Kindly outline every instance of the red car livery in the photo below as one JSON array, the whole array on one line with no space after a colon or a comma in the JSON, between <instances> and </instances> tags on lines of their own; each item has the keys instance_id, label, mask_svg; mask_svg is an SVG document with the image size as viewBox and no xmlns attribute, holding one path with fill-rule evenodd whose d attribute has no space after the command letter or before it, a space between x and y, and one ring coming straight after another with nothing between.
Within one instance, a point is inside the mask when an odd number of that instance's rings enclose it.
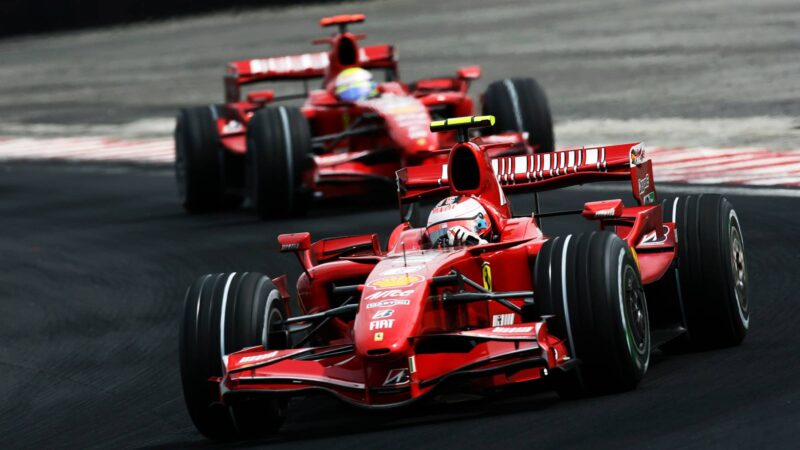
<instances>
[{"instance_id":1,"label":"red car livery","mask_svg":"<svg viewBox=\"0 0 800 450\"><path fill-rule=\"evenodd\" d=\"M239 206L248 198L260 216L265 218L287 216L303 212L312 199L357 196L380 190L394 190L395 171L408 165L441 164L447 155L439 150L456 142L454 132L434 134L427 127L432 119L474 113L474 104L468 93L470 83L481 75L479 66L462 67L454 76L426 79L406 84L399 80L397 54L393 46L387 44L362 46L358 43L367 36L347 32L347 25L363 21L365 16L358 14L331 17L321 20L321 26L338 26L339 31L328 38L315 39L313 43L329 45L329 51L230 62L227 66L224 104L182 109L178 115L175 133L175 165L178 188L184 207L192 212ZM498 117L493 132L514 141L515 145L503 148L511 155L553 150L553 132L549 107L543 90L532 78L500 80L492 83L482 97L483 112ZM335 80L342 70L360 68L383 75L383 81L376 83L374 97L359 101L342 101L335 96ZM302 85L301 89L284 94L269 90L245 90L255 83L291 82ZM303 101L301 106L288 106L283 103L292 100ZM313 90L309 84L318 83Z\"/></svg>"},{"instance_id":2,"label":"red car livery","mask_svg":"<svg viewBox=\"0 0 800 450\"><path fill-rule=\"evenodd\" d=\"M187 407L197 428L209 438L226 439L263 435L278 429L285 416L288 397L324 393L364 408L394 408L431 397L434 392L468 387L490 389L513 384L548 381L559 393L570 397L633 390L649 368L651 349L682 351L736 345L744 338L749 324L747 277L741 226L731 203L717 195L685 196L658 202L651 165L640 143L497 157L515 143L494 138L468 138L467 128L492 125L492 116L433 121L432 131L454 132L458 138L443 163L407 167L397 172L400 202L409 205L427 199L466 195L478 201L487 212L492 234L477 245L433 246L425 230L405 220L394 229L385 247L374 234L311 241L308 232L280 235L281 251L295 253L304 271L295 284L300 315L290 315L288 279L249 272L204 275L188 289L181 338L181 370ZM526 216L512 216L507 193L539 191L605 180L629 180L635 204L628 206L619 199L589 202L575 211L538 211ZM597 224L597 230L578 234L545 233L539 224L542 217L572 214Z\"/></svg>"}]
</instances>

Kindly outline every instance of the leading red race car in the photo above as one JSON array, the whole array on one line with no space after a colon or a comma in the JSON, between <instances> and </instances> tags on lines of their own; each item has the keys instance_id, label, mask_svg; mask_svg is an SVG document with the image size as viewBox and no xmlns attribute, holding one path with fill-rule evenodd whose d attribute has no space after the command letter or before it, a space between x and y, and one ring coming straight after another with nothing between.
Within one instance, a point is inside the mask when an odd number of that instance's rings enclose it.
<instances>
[{"instance_id":1,"label":"leading red race car","mask_svg":"<svg viewBox=\"0 0 800 450\"><path fill-rule=\"evenodd\" d=\"M365 408L395 408L429 396L432 392L466 387L493 388L548 379L561 395L578 396L634 389L647 370L652 347L670 351L732 346L741 342L748 328L747 276L741 227L731 203L719 195L684 196L658 203L651 166L640 143L576 149L534 155L490 157L515 141L467 139L467 127L492 124L492 116L436 121L430 129L456 132L459 140L447 154L446 164L409 167L398 172L401 202L412 203L426 198L445 197L433 210L425 227L415 228L408 221L396 226L384 248L374 234L311 241L309 233L279 235L280 251L296 253L304 271L297 281L299 316L290 315L287 278L248 272L204 275L187 290L180 348L182 381L188 410L199 431L210 438L221 439L261 435L277 429L283 421L288 397L322 392ZM620 199L586 203L581 210L512 216L506 193L544 190L604 180L630 180L636 205L626 207ZM599 230L580 234L544 235L538 223L541 217L573 213L597 224Z\"/></svg>"},{"instance_id":2,"label":"leading red race car","mask_svg":"<svg viewBox=\"0 0 800 450\"><path fill-rule=\"evenodd\" d=\"M395 171L408 165L443 162L437 149L453 145L454 133L432 134L427 127L432 118L474 114L473 102L468 93L470 83L481 75L478 65L458 69L456 76L426 79L407 84L398 79L397 53L391 45L360 46L358 42L367 36L346 31L348 24L362 22L364 14L325 17L320 23L323 27L336 26L340 30L329 38L316 39L313 43L330 45L329 51L231 62L227 67L224 104L182 109L178 115L175 132L175 166L178 188L184 207L191 212L241 205L244 198L249 197L258 214L263 218L286 216L303 211L311 198L331 198L363 195L382 187L390 194L394 186ZM517 144L503 149L508 153L521 154L554 150L551 115L545 94L537 82L530 78L500 80L490 84L482 98L484 114L494 114L498 120L492 132L515 137ZM254 84L286 81L302 82L302 92L277 94L272 90L251 90L244 95L243 88ZM301 107L275 105L283 101L304 99ZM384 80L379 83L358 77L372 78L371 72L383 72ZM347 82L354 88L369 87L360 97L347 90ZM308 90L308 83L322 79L320 89Z\"/></svg>"}]
</instances>

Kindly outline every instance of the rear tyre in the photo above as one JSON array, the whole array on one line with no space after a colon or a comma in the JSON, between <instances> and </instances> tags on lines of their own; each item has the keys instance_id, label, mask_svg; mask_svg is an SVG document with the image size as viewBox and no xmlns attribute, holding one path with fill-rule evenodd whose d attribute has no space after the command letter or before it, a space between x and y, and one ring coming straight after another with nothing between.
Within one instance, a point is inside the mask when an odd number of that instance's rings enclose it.
<instances>
[{"instance_id":1,"label":"rear tyre","mask_svg":"<svg viewBox=\"0 0 800 450\"><path fill-rule=\"evenodd\" d=\"M678 197L664 202L664 221L676 222L678 253L678 272L679 284L688 333L662 347L668 351L691 351L739 345L745 337L749 326L750 312L747 291L748 282L743 239L740 223L731 203L723 196L712 194L703 194Z\"/></svg>"},{"instance_id":2,"label":"rear tyre","mask_svg":"<svg viewBox=\"0 0 800 450\"><path fill-rule=\"evenodd\" d=\"M185 209L192 213L208 211L239 206L242 202L241 195L226 193L222 164L223 150L216 127L215 116L212 110L216 106L206 106L181 109L177 117L174 136L175 140L175 172L179 196Z\"/></svg>"},{"instance_id":3,"label":"rear tyre","mask_svg":"<svg viewBox=\"0 0 800 450\"><path fill-rule=\"evenodd\" d=\"M528 143L534 148L536 153L554 152L554 135L550 108L544 90L533 78L515 78L494 81L488 87L484 95L483 104L483 114L494 115L496 120L494 128L497 132L515 131L528 133Z\"/></svg>"},{"instance_id":4,"label":"rear tyre","mask_svg":"<svg viewBox=\"0 0 800 450\"><path fill-rule=\"evenodd\" d=\"M533 266L536 297L540 314L555 316L547 320L548 329L554 335L566 340L572 357L581 360L574 370L564 373L554 373L557 392L563 397L569 398L635 389L647 369L650 357L650 332L646 301L637 265L626 243L614 233L599 231L550 239L542 247Z\"/></svg>"},{"instance_id":5,"label":"rear tyre","mask_svg":"<svg viewBox=\"0 0 800 450\"><path fill-rule=\"evenodd\" d=\"M304 175L311 152L311 131L307 120L299 108L285 107L269 107L257 111L249 123L247 138L247 157L246 168L248 176L248 187L252 202L259 216L264 219L294 216L306 209L309 199L308 194L301 190Z\"/></svg>"},{"instance_id":6,"label":"rear tyre","mask_svg":"<svg viewBox=\"0 0 800 450\"><path fill-rule=\"evenodd\" d=\"M284 312L280 306L282 301L275 286L269 278L262 274L254 273L233 273L229 274L210 274L197 279L187 291L184 307L184 315L180 332L180 345L181 377L186 405L192 420L198 430L209 439L222 440L264 436L278 429L285 419L286 401L260 398L245 399L233 405L221 404L219 383L209 380L223 375L222 356L244 348L264 344L271 330L265 329L265 321L274 326L280 326Z\"/></svg>"}]
</instances>

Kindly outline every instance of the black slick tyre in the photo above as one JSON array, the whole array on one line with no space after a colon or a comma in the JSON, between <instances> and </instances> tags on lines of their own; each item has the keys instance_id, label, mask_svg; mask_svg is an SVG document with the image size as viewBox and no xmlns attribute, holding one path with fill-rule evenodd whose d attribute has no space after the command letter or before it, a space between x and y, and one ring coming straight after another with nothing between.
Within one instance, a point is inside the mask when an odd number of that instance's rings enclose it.
<instances>
[{"instance_id":1,"label":"black slick tyre","mask_svg":"<svg viewBox=\"0 0 800 450\"><path fill-rule=\"evenodd\" d=\"M678 281L686 322L687 334L661 347L669 351L692 351L733 346L740 344L745 337L749 326L750 312L747 289L748 280L742 231L738 217L731 203L724 197L714 194L678 196L664 202L664 221L676 222L678 254Z\"/></svg>"},{"instance_id":2,"label":"black slick tyre","mask_svg":"<svg viewBox=\"0 0 800 450\"><path fill-rule=\"evenodd\" d=\"M554 316L546 320L550 334L566 340L572 358L577 358L580 362L575 368L565 373L557 371L552 375L559 395L569 398L623 391L635 388L647 370L650 357L650 332L646 301L637 264L625 242L615 234L605 231L593 232L552 238L543 245L533 265L534 290L540 314Z\"/></svg>"},{"instance_id":3,"label":"black slick tyre","mask_svg":"<svg viewBox=\"0 0 800 450\"><path fill-rule=\"evenodd\" d=\"M536 153L541 153L554 151L554 137L551 113L546 94L538 82L531 78L512 78L492 82L488 87L483 98L483 114L494 115L496 120L494 127L495 132L519 131L528 133L528 143L534 148Z\"/></svg>"},{"instance_id":4,"label":"black slick tyre","mask_svg":"<svg viewBox=\"0 0 800 450\"><path fill-rule=\"evenodd\" d=\"M303 177L311 154L311 131L307 120L298 107L266 107L256 112L248 125L247 140L247 159L246 166L248 181L248 190L255 209L261 218L268 219L294 216L304 211L309 200L307 193L302 190Z\"/></svg>"},{"instance_id":5,"label":"black slick tyre","mask_svg":"<svg viewBox=\"0 0 800 450\"><path fill-rule=\"evenodd\" d=\"M175 161L174 165L179 197L184 208L191 213L204 212L239 206L242 201L241 195L226 193L222 163L222 148L216 126L213 105L181 109L178 114L174 136L175 142Z\"/></svg>"},{"instance_id":6,"label":"black slick tyre","mask_svg":"<svg viewBox=\"0 0 800 450\"><path fill-rule=\"evenodd\" d=\"M273 329L269 325L280 324L285 313L276 287L267 276L256 273L207 274L196 280L187 291L184 306L184 315L181 326L179 346L181 377L185 401L191 418L197 429L208 438L216 440L229 440L265 436L279 428L285 419L285 401L272 398L260 398L244 399L231 405L221 404L219 383L209 380L223 375L222 356L244 348L264 344ZM269 348L275 347L267 342Z\"/></svg>"}]
</instances>

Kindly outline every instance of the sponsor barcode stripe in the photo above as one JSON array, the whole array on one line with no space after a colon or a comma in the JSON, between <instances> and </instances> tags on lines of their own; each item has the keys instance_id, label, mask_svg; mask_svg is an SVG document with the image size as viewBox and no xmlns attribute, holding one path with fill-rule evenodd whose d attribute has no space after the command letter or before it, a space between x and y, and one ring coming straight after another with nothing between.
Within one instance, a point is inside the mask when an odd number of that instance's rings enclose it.
<instances>
[{"instance_id":1,"label":"sponsor barcode stripe","mask_svg":"<svg viewBox=\"0 0 800 450\"><path fill-rule=\"evenodd\" d=\"M800 186L800 151L757 148L722 148L706 147L684 148L648 147L645 155L652 159L657 182L670 182L704 184L728 184L762 186ZM0 161L27 160L64 160L85 161L138 162L170 164L174 161L174 144L172 139L122 139L101 137L33 138L0 137ZM495 160L498 178L512 180L516 174L525 174L524 178L533 180L540 179L549 172L572 173L575 165L588 164L605 167L605 149L601 147L563 153L557 155L539 154L528 157L510 157L499 162ZM441 182L446 183L446 168L444 168Z\"/></svg>"}]
</instances>

